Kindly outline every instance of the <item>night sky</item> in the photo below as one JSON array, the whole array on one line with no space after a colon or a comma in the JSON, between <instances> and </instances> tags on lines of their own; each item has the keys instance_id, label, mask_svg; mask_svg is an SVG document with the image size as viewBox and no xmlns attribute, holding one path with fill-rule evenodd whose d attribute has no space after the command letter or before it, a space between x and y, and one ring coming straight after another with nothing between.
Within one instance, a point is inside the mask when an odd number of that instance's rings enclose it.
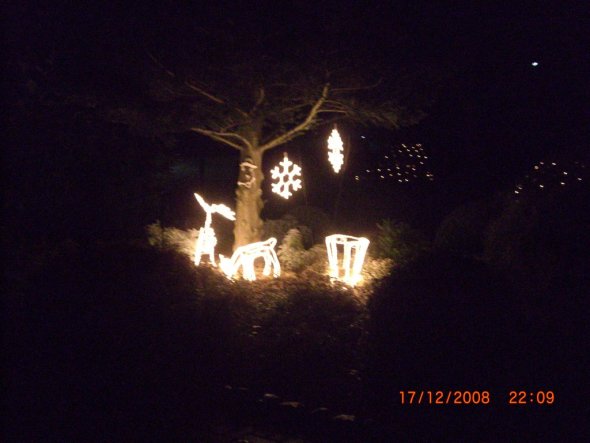
<instances>
[{"instance_id":1,"label":"night sky","mask_svg":"<svg viewBox=\"0 0 590 443\"><path fill-rule=\"evenodd\" d=\"M246 60L273 60L303 66L319 65L325 60L337 60L340 66L383 80L383 98L396 89L396 72L411 72L410 96L427 96L423 109L427 116L417 124L391 132L341 121L347 137L349 160L344 174L349 182L364 171L377 169L385 154L403 144L421 144L430 155L428 172L435 176L431 188L443 196L439 216L423 223L432 229L452 207L463 202L514 189L539 161L587 162L590 64L586 42L589 11L581 1L506 6L468 2L439 3L389 2L258 2L246 5L229 2L198 2L190 6L133 4L72 6L64 2L48 5L23 1L6 7L5 27L8 61L5 88L9 102L18 106L31 97L50 103L75 103L74 115L95 112L95 119L106 107L151 106L145 99L157 69L150 57L155 56L167 70L177 71ZM201 187L214 180L224 183L226 193L232 193L237 160L235 152L197 135L177 132L168 138L168 152L200 171L200 178L190 186ZM305 195L295 197L293 204L313 204L333 213L337 181L310 183L309 177L321 177L327 127L319 127L316 131L271 152L264 158L267 170L289 149L303 164L308 181ZM31 143L31 152L13 151L8 158L50 155L42 143ZM265 216L276 217L289 208L270 196ZM188 185L176 204L186 206L191 194ZM49 114L33 105L51 126ZM386 191L403 189L386 183ZM48 140L40 129L38 139ZM270 194L267 176L265 194ZM411 217L401 212L396 218ZM151 127L148 121L140 132ZM84 147L75 155L84 156Z\"/></svg>"},{"instance_id":2,"label":"night sky","mask_svg":"<svg viewBox=\"0 0 590 443\"><path fill-rule=\"evenodd\" d=\"M173 67L176 59L215 57L217 61L238 51L255 60L265 54L292 61L317 59L333 53L352 66L420 67L438 71L444 78L427 110L428 117L416 126L389 137L395 141L422 142L436 154L445 171L462 185L487 187L505 185L515 180L535 162L546 158L579 157L585 154L588 136L588 81L589 63L586 42L588 11L583 2L559 2L517 6L481 5L470 2L439 3L385 2L344 4L337 2L258 2L256 7L240 7L231 2L199 2L189 7L162 5L156 8L137 3L115 6L93 5L74 7L58 2L49 6L26 1L6 7L5 36L12 70L21 60L30 65L26 74L35 82L35 66L51 64L51 80L70 91L114 96L117 100L136 99L145 77L146 52L155 53ZM15 75L7 88L10 97L24 79Z\"/></svg>"}]
</instances>

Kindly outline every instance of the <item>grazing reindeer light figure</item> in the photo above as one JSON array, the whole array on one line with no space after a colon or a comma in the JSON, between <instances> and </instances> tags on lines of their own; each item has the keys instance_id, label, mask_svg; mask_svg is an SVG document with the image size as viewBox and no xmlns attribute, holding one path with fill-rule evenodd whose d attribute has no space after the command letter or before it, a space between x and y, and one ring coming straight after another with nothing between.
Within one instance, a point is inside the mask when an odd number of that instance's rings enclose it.
<instances>
[{"instance_id":1,"label":"grazing reindeer light figure","mask_svg":"<svg viewBox=\"0 0 590 443\"><path fill-rule=\"evenodd\" d=\"M228 207L222 204L216 204L208 205L205 201L198 193L193 194L206 213L206 218L204 227L200 228L198 237L196 243L194 263L198 266L199 265L203 254L209 255L209 259L212 265L216 267L214 252L217 241L214 230L211 227L213 213L217 213L230 220L235 220L235 213Z\"/></svg>"},{"instance_id":2,"label":"grazing reindeer light figure","mask_svg":"<svg viewBox=\"0 0 590 443\"><path fill-rule=\"evenodd\" d=\"M271 237L265 241L253 243L239 247L235 250L231 258L226 258L220 255L220 266L222 270L226 275L230 279L234 277L241 265L244 279L252 281L256 280L256 276L254 268L254 262L256 258L264 258L265 264L263 274L269 276L272 268L274 277L280 276L280 264L274 248L277 242L276 238Z\"/></svg>"}]
</instances>

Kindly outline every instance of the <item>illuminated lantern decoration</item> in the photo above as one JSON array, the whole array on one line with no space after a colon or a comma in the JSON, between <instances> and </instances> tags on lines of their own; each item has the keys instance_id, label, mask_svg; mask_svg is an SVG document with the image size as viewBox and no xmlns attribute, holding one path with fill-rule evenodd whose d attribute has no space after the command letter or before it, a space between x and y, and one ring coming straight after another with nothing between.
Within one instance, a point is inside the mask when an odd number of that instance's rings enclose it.
<instances>
[{"instance_id":1,"label":"illuminated lantern decoration","mask_svg":"<svg viewBox=\"0 0 590 443\"><path fill-rule=\"evenodd\" d=\"M271 237L265 241L253 243L239 247L235 250L231 258L226 258L220 254L220 265L221 269L227 277L231 279L235 277L240 267L242 267L242 274L244 279L252 281L256 280L254 265L255 258L263 258L265 262L263 273L266 277L271 274L271 267L274 278L280 276L281 270L278 258L274 248L277 242L276 238Z\"/></svg>"},{"instance_id":2,"label":"illuminated lantern decoration","mask_svg":"<svg viewBox=\"0 0 590 443\"><path fill-rule=\"evenodd\" d=\"M340 234L333 234L325 238L329 262L329 274L331 278L342 281L351 286L355 286L362 278L361 273L367 249L369 245L369 240L363 237L356 237ZM341 267L339 266L338 249L339 244L343 246L343 255ZM343 275L340 274L343 270Z\"/></svg>"},{"instance_id":3,"label":"illuminated lantern decoration","mask_svg":"<svg viewBox=\"0 0 590 443\"><path fill-rule=\"evenodd\" d=\"M301 168L289 160L286 153L284 153L284 159L279 164L282 168L282 169L276 166L271 170L272 179L277 179L277 182L271 184L272 188L272 192L276 193L286 199L288 199L292 194L291 190L296 191L302 188L301 179L295 177L301 176Z\"/></svg>"},{"instance_id":4,"label":"illuminated lantern decoration","mask_svg":"<svg viewBox=\"0 0 590 443\"><path fill-rule=\"evenodd\" d=\"M195 256L194 261L197 267L200 263L202 255L208 255L210 263L216 267L214 252L217 241L214 230L211 227L213 213L217 213L230 220L235 220L235 213L228 207L222 204L216 204L208 205L205 201L198 193L193 194L206 213L206 218L204 227L200 228L198 237L196 241Z\"/></svg>"},{"instance_id":5,"label":"illuminated lantern decoration","mask_svg":"<svg viewBox=\"0 0 590 443\"><path fill-rule=\"evenodd\" d=\"M344 159L343 150L343 143L339 133L335 127L331 133L328 139L328 159L332 166L335 172L338 173L342 167Z\"/></svg>"}]
</instances>

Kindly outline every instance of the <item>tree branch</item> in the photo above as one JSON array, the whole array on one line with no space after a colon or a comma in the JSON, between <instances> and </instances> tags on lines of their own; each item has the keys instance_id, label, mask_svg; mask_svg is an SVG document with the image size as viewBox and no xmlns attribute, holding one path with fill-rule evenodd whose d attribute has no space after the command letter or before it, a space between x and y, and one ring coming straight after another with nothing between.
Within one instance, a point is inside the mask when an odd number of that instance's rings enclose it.
<instances>
[{"instance_id":1,"label":"tree branch","mask_svg":"<svg viewBox=\"0 0 590 443\"><path fill-rule=\"evenodd\" d=\"M246 121L237 122L233 121L229 121L226 125L223 126L218 128L216 132L227 132L231 129L235 127L238 127L248 122L244 122Z\"/></svg>"},{"instance_id":2,"label":"tree branch","mask_svg":"<svg viewBox=\"0 0 590 443\"><path fill-rule=\"evenodd\" d=\"M369 85L356 87L342 88L338 88L332 89L332 92L336 93L341 92L350 92L362 90L372 89L378 87L381 83L383 79L379 79L378 81L373 84Z\"/></svg>"},{"instance_id":3,"label":"tree branch","mask_svg":"<svg viewBox=\"0 0 590 443\"><path fill-rule=\"evenodd\" d=\"M325 105L326 103L326 108L327 107L344 111L348 111L350 107L345 103L341 101L330 100L326 100Z\"/></svg>"},{"instance_id":4,"label":"tree branch","mask_svg":"<svg viewBox=\"0 0 590 443\"><path fill-rule=\"evenodd\" d=\"M318 115L320 113L335 113L344 114L348 114L348 111L340 109L321 109L318 111Z\"/></svg>"},{"instance_id":5,"label":"tree branch","mask_svg":"<svg viewBox=\"0 0 590 443\"><path fill-rule=\"evenodd\" d=\"M225 104L225 101L215 96L200 88L199 88L188 81L185 81L185 85L191 89L206 97L215 102L219 104Z\"/></svg>"},{"instance_id":6,"label":"tree branch","mask_svg":"<svg viewBox=\"0 0 590 443\"><path fill-rule=\"evenodd\" d=\"M312 124L320 109L327 98L330 88L330 84L328 83L323 87L321 96L313 105L303 122L279 136L261 146L260 149L264 151L280 145L290 140L294 137L308 128Z\"/></svg>"},{"instance_id":7,"label":"tree branch","mask_svg":"<svg viewBox=\"0 0 590 443\"><path fill-rule=\"evenodd\" d=\"M154 56L148 51L146 51L147 54L153 62L157 65L167 74L171 77L175 78L176 76L173 72L168 69Z\"/></svg>"},{"instance_id":8,"label":"tree branch","mask_svg":"<svg viewBox=\"0 0 590 443\"><path fill-rule=\"evenodd\" d=\"M195 85L187 79L184 83L186 87L209 99L218 104L227 105L226 101L215 95ZM173 78L177 78L175 73L168 69L153 55L148 51L146 51L147 54L153 62L157 65L168 75ZM244 117L248 117L250 115L237 107L231 106L234 110ZM254 107L258 106L259 102L261 103L264 98L264 91L261 87L261 96ZM168 90L178 95L185 95L177 93L176 91Z\"/></svg>"},{"instance_id":9,"label":"tree branch","mask_svg":"<svg viewBox=\"0 0 590 443\"><path fill-rule=\"evenodd\" d=\"M233 105L229 104L224 100L203 89L200 88L188 81L185 81L185 85L196 92L208 98L218 104L226 105L237 112L244 117L249 117L249 114L237 107Z\"/></svg>"},{"instance_id":10,"label":"tree branch","mask_svg":"<svg viewBox=\"0 0 590 443\"><path fill-rule=\"evenodd\" d=\"M225 144L241 151L246 148L251 148L250 142L238 134L233 133L215 132L217 131L208 130L203 128L193 127L191 131L204 135L210 138L221 142ZM243 146L239 144L228 139L228 137L232 137L237 139L241 141L244 145Z\"/></svg>"},{"instance_id":11,"label":"tree branch","mask_svg":"<svg viewBox=\"0 0 590 443\"><path fill-rule=\"evenodd\" d=\"M298 109L303 108L310 105L308 104L310 103L302 103L304 104L300 104L288 107L281 109L280 113L287 113L298 110Z\"/></svg>"}]
</instances>

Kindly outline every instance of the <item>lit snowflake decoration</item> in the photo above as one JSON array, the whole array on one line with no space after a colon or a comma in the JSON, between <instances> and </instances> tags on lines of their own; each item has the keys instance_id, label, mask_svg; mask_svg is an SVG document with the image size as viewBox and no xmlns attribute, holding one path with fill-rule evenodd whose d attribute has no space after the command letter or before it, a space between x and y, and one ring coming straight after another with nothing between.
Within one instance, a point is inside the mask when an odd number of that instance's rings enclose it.
<instances>
[{"instance_id":1,"label":"lit snowflake decoration","mask_svg":"<svg viewBox=\"0 0 590 443\"><path fill-rule=\"evenodd\" d=\"M328 139L328 159L337 174L340 170L344 160L343 149L343 143L339 133L335 127L331 133Z\"/></svg>"},{"instance_id":2,"label":"lit snowflake decoration","mask_svg":"<svg viewBox=\"0 0 590 443\"><path fill-rule=\"evenodd\" d=\"M271 170L272 180L277 179L277 182L271 184L272 186L272 192L276 193L286 199L288 199L292 194L291 190L296 191L302 188L301 179L295 177L301 176L301 168L289 160L285 152L284 159L279 164L282 168L282 169L276 166Z\"/></svg>"}]
</instances>

